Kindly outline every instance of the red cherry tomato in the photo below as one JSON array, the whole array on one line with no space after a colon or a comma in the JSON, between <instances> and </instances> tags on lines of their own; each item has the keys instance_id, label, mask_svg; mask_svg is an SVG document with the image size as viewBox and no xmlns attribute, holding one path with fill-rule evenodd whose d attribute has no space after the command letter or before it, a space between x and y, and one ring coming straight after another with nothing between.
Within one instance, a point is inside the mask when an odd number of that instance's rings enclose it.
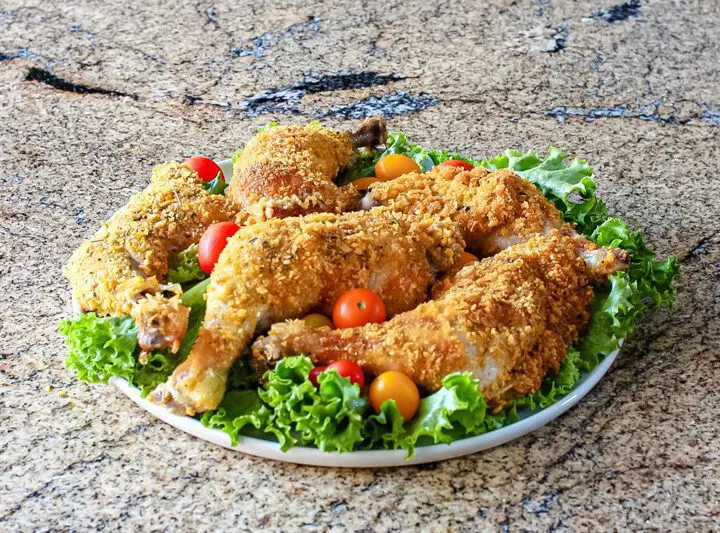
<instances>
[{"instance_id":1,"label":"red cherry tomato","mask_svg":"<svg viewBox=\"0 0 720 533\"><path fill-rule=\"evenodd\" d=\"M333 311L333 322L337 328L342 328L359 327L369 323L380 323L386 321L386 312L384 303L379 295L373 291L368 289L353 289L340 296L335 305Z\"/></svg>"},{"instance_id":2,"label":"red cherry tomato","mask_svg":"<svg viewBox=\"0 0 720 533\"><path fill-rule=\"evenodd\" d=\"M347 360L341 360L330 364L327 368L336 370L340 376L349 378L352 383L357 383L361 389L364 387L365 382L363 370L357 363Z\"/></svg>"},{"instance_id":3,"label":"red cherry tomato","mask_svg":"<svg viewBox=\"0 0 720 533\"><path fill-rule=\"evenodd\" d=\"M233 222L227 221L210 225L205 231L199 242L198 249L198 259L200 267L208 276L212 271L221 253L225 247L229 238L239 230L239 226Z\"/></svg>"},{"instance_id":4,"label":"red cherry tomato","mask_svg":"<svg viewBox=\"0 0 720 533\"><path fill-rule=\"evenodd\" d=\"M457 159L453 159L442 162L437 166L451 166L461 168L465 170L472 170L474 167L469 163L465 161Z\"/></svg>"},{"instance_id":5,"label":"red cherry tomato","mask_svg":"<svg viewBox=\"0 0 720 533\"><path fill-rule=\"evenodd\" d=\"M309 380L317 387L319 386L318 382L318 378L321 373L327 369L327 367L323 366L319 367L316 367L312 369L309 373Z\"/></svg>"},{"instance_id":6,"label":"red cherry tomato","mask_svg":"<svg viewBox=\"0 0 720 533\"><path fill-rule=\"evenodd\" d=\"M209 182L215 179L219 173L223 181L225 180L223 172L217 163L207 157L196 155L185 160L185 164L192 169L197 172L200 179L205 182Z\"/></svg>"}]
</instances>

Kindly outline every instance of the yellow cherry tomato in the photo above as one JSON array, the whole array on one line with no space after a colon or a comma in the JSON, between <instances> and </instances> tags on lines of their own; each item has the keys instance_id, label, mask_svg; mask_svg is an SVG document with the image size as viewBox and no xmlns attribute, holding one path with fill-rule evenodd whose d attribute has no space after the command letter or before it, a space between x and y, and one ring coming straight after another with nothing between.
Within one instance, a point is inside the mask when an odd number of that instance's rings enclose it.
<instances>
[{"instance_id":1,"label":"yellow cherry tomato","mask_svg":"<svg viewBox=\"0 0 720 533\"><path fill-rule=\"evenodd\" d=\"M310 328L315 329L323 327L329 327L330 329L334 329L333 322L327 317L321 314L317 313L313 313L305 316L302 320Z\"/></svg>"},{"instance_id":2,"label":"yellow cherry tomato","mask_svg":"<svg viewBox=\"0 0 720 533\"><path fill-rule=\"evenodd\" d=\"M416 413L420 402L420 397L418 389L414 382L403 373L396 371L388 371L379 375L372 383L369 390L369 395L370 403L378 414L382 405L387 400L394 400L400 413L406 421L410 420Z\"/></svg>"},{"instance_id":3,"label":"yellow cherry tomato","mask_svg":"<svg viewBox=\"0 0 720 533\"><path fill-rule=\"evenodd\" d=\"M382 181L386 181L391 180L408 173L421 171L420 166L413 160L409 157L401 154L390 154L377 161L375 168L375 175Z\"/></svg>"},{"instance_id":4,"label":"yellow cherry tomato","mask_svg":"<svg viewBox=\"0 0 720 533\"><path fill-rule=\"evenodd\" d=\"M478 262L479 260L476 256L468 252L463 252L460 257L459 261L461 266L463 266L463 267L475 262Z\"/></svg>"},{"instance_id":5,"label":"yellow cherry tomato","mask_svg":"<svg viewBox=\"0 0 720 533\"><path fill-rule=\"evenodd\" d=\"M355 180L351 182L353 186L357 189L361 191L367 190L369 186L373 183L381 181L380 179L375 177L366 177Z\"/></svg>"}]
</instances>

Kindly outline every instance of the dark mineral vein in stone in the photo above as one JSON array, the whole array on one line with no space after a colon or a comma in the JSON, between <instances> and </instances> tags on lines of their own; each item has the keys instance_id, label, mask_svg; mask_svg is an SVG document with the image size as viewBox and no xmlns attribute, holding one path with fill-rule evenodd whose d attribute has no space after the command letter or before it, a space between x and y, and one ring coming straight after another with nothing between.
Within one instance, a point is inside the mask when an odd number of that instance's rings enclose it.
<instances>
[{"instance_id":1,"label":"dark mineral vein in stone","mask_svg":"<svg viewBox=\"0 0 720 533\"><path fill-rule=\"evenodd\" d=\"M640 0L629 0L623 3L615 5L608 9L597 11L592 17L597 18L604 20L609 23L617 22L640 16L641 14L641 9Z\"/></svg>"},{"instance_id":2,"label":"dark mineral vein in stone","mask_svg":"<svg viewBox=\"0 0 720 533\"><path fill-rule=\"evenodd\" d=\"M242 57L253 56L257 59L262 59L267 48L275 44L282 38L293 37L297 35L305 35L317 33L320 27L320 18L315 16L310 16L306 21L300 22L292 25L279 32L266 32L250 39L241 46L235 48L231 48L230 53L231 57Z\"/></svg>"},{"instance_id":3,"label":"dark mineral vein in stone","mask_svg":"<svg viewBox=\"0 0 720 533\"><path fill-rule=\"evenodd\" d=\"M42 62L45 60L42 57L32 52L26 48L22 48L15 51L0 51L0 61L9 61L15 59L25 59L33 61Z\"/></svg>"},{"instance_id":4,"label":"dark mineral vein in stone","mask_svg":"<svg viewBox=\"0 0 720 533\"><path fill-rule=\"evenodd\" d=\"M568 31L567 26L564 25L559 27L555 28L552 38L553 38L555 42L554 47L548 50L548 53L553 54L561 51L565 49L567 43L567 39Z\"/></svg>"},{"instance_id":5,"label":"dark mineral vein in stone","mask_svg":"<svg viewBox=\"0 0 720 533\"><path fill-rule=\"evenodd\" d=\"M362 88L385 85L392 82L406 79L405 77L397 74L383 75L376 72L361 72L342 71L332 74L321 74L313 72L306 72L303 79L292 85L267 89L257 93L245 99L243 103L247 115L254 117L268 113L298 113L300 102L307 93L317 93Z\"/></svg>"},{"instance_id":6,"label":"dark mineral vein in stone","mask_svg":"<svg viewBox=\"0 0 720 533\"><path fill-rule=\"evenodd\" d=\"M354 103L340 106L334 106L326 112L315 115L321 118L332 117L355 118L363 118L373 115L380 115L388 118L420 111L439 102L435 97L423 94L413 96L401 90L397 90L392 94L378 97L372 96Z\"/></svg>"},{"instance_id":7,"label":"dark mineral vein in stone","mask_svg":"<svg viewBox=\"0 0 720 533\"><path fill-rule=\"evenodd\" d=\"M86 84L73 82L58 76L45 69L36 67L31 67L25 77L25 81L34 81L51 87L61 91L77 93L78 94L98 94L116 97L130 97L137 100L137 95L125 93L120 91L91 86Z\"/></svg>"},{"instance_id":8,"label":"dark mineral vein in stone","mask_svg":"<svg viewBox=\"0 0 720 533\"><path fill-rule=\"evenodd\" d=\"M697 104L705 110L689 118L679 118L673 113L662 114L659 110L661 102L656 101L649 105L641 106L634 108L626 105L622 105L609 107L585 108L566 106L559 106L545 111L545 115L555 118L559 122L575 117L582 118L589 122L594 120L610 118L633 118L650 122L683 124L692 119L698 119L716 125L720 125L720 112L702 104Z\"/></svg>"}]
</instances>

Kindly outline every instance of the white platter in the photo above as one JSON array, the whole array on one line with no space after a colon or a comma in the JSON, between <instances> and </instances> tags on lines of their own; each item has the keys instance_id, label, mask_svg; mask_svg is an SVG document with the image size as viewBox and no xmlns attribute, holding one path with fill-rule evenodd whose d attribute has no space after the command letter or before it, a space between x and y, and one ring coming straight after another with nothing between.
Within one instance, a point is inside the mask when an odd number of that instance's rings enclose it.
<instances>
[{"instance_id":1,"label":"white platter","mask_svg":"<svg viewBox=\"0 0 720 533\"><path fill-rule=\"evenodd\" d=\"M583 375L571 392L556 403L542 410L532 411L525 409L518 412L519 420L512 424L485 434L456 441L450 444L440 444L418 447L414 456L407 460L405 450L385 450L338 453L321 451L315 448L295 447L284 453L277 442L251 437L241 437L237 445L233 446L228 435L220 430L207 428L194 418L172 414L164 408L141 397L140 390L129 384L124 378L112 378L110 382L139 406L157 418L195 437L232 450L268 459L314 466L358 468L407 466L450 459L486 450L518 438L547 424L567 411L587 395L607 372L617 356L619 349L609 355L592 371ZM228 182L232 174L232 161L228 159L218 162ZM73 310L79 313L79 307L73 298Z\"/></svg>"},{"instance_id":2,"label":"white platter","mask_svg":"<svg viewBox=\"0 0 720 533\"><path fill-rule=\"evenodd\" d=\"M485 434L456 441L450 444L439 444L417 448L414 456L407 460L405 450L385 450L338 453L321 451L315 448L295 447L284 453L277 442L250 437L242 437L236 446L232 446L229 436L220 430L207 428L194 418L172 414L165 409L142 398L139 390L121 378L112 378L111 382L138 405L156 417L175 427L200 439L240 452L269 459L315 466L360 468L373 467L391 467L413 465L450 459L474 453L500 445L524 435L548 423L570 409L596 385L609 369L618 354L617 350L608 356L590 373L583 375L572 391L558 402L540 411L523 410L518 413L520 420L512 424Z\"/></svg>"}]
</instances>

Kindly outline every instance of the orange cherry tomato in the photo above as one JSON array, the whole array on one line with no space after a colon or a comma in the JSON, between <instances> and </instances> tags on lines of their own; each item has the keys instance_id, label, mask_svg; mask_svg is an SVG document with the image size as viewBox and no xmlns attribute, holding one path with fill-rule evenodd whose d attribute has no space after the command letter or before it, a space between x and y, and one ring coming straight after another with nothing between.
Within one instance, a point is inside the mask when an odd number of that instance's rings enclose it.
<instances>
[{"instance_id":1,"label":"orange cherry tomato","mask_svg":"<svg viewBox=\"0 0 720 533\"><path fill-rule=\"evenodd\" d=\"M376 182L382 181L378 178L374 177L366 177L355 180L351 182L353 186L357 189L361 191L367 190L370 185Z\"/></svg>"},{"instance_id":2,"label":"orange cherry tomato","mask_svg":"<svg viewBox=\"0 0 720 533\"><path fill-rule=\"evenodd\" d=\"M400 413L407 422L414 416L418 409L420 401L420 397L418 389L414 382L406 375L397 371L388 371L379 375L372 383L369 390L369 401L378 414L383 403L388 400L394 400Z\"/></svg>"},{"instance_id":3,"label":"orange cherry tomato","mask_svg":"<svg viewBox=\"0 0 720 533\"><path fill-rule=\"evenodd\" d=\"M375 168L375 175L382 181L386 181L394 179L402 175L413 172L420 172L421 168L416 162L409 157L401 154L390 154L377 161Z\"/></svg>"},{"instance_id":4,"label":"orange cherry tomato","mask_svg":"<svg viewBox=\"0 0 720 533\"><path fill-rule=\"evenodd\" d=\"M197 172L200 179L205 182L209 182L215 179L219 174L222 180L225 180L224 175L220 167L212 160L203 156L196 155L186 159L184 163L193 170Z\"/></svg>"},{"instance_id":5,"label":"orange cherry tomato","mask_svg":"<svg viewBox=\"0 0 720 533\"><path fill-rule=\"evenodd\" d=\"M198 261L201 268L207 275L211 274L218 259L221 253L227 244L228 239L239 230L239 226L233 222L227 221L210 225L203 234L198 245Z\"/></svg>"},{"instance_id":6,"label":"orange cherry tomato","mask_svg":"<svg viewBox=\"0 0 720 533\"><path fill-rule=\"evenodd\" d=\"M437 166L451 166L461 168L465 170L471 170L475 167L469 163L463 160L456 159L453 159L442 162Z\"/></svg>"},{"instance_id":7,"label":"orange cherry tomato","mask_svg":"<svg viewBox=\"0 0 720 533\"><path fill-rule=\"evenodd\" d=\"M463 266L463 267L475 262L479 262L479 259L474 255L468 252L463 252L460 257L459 261L461 266Z\"/></svg>"},{"instance_id":8,"label":"orange cherry tomato","mask_svg":"<svg viewBox=\"0 0 720 533\"><path fill-rule=\"evenodd\" d=\"M369 323L380 323L386 321L386 311L384 302L378 294L371 290L358 288L348 291L342 295L340 297L335 304L333 311L333 322L337 328L342 328L359 327Z\"/></svg>"},{"instance_id":9,"label":"orange cherry tomato","mask_svg":"<svg viewBox=\"0 0 720 533\"><path fill-rule=\"evenodd\" d=\"M316 329L322 327L329 327L330 329L334 329L333 322L329 318L324 315L318 313L314 313L305 316L302 320L308 327L312 329Z\"/></svg>"}]
</instances>

